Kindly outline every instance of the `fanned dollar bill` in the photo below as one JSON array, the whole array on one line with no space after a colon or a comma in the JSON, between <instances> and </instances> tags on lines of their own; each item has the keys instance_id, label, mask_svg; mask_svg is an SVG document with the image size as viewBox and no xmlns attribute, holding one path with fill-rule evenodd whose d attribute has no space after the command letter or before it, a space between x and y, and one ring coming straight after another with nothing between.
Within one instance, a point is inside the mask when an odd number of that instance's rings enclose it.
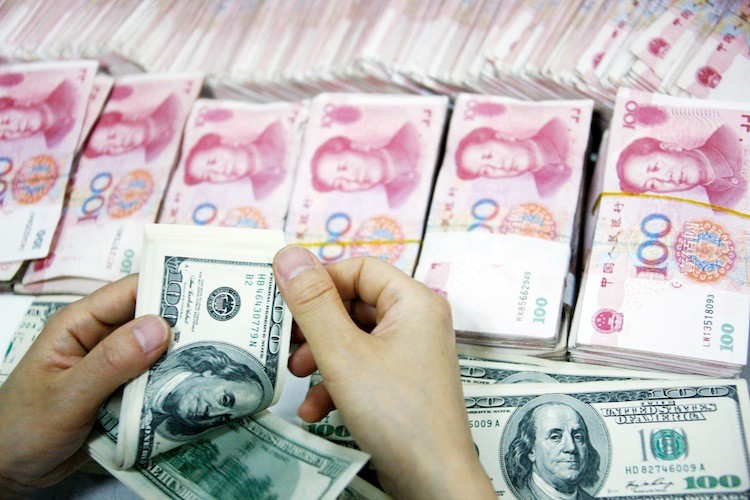
<instances>
[{"instance_id":1,"label":"fanned dollar bill","mask_svg":"<svg viewBox=\"0 0 750 500\"><path fill-rule=\"evenodd\" d=\"M168 498L175 499L262 498L332 499L337 497L369 458L365 453L340 447L318 438L291 424L267 412L235 421L193 442L123 471L113 466L118 438L118 417L105 407L100 410L99 421L101 425L86 445L89 453L119 480L143 498L156 499Z\"/></svg>"},{"instance_id":2,"label":"fanned dollar bill","mask_svg":"<svg viewBox=\"0 0 750 500\"><path fill-rule=\"evenodd\" d=\"M750 413L747 384L744 380L704 380L595 382L580 384L521 384L510 386L463 386L472 435L481 462L490 477L498 496L524 499L547 498L638 498L721 498L746 499L750 493L750 470L747 420Z\"/></svg>"},{"instance_id":3,"label":"fanned dollar bill","mask_svg":"<svg viewBox=\"0 0 750 500\"><path fill-rule=\"evenodd\" d=\"M148 371L127 385L124 391L116 465L126 468L195 439L217 426L258 412L274 404L280 396L290 340L291 318L278 290L271 264L275 253L285 245L282 231L168 225L146 226L144 238L144 258L139 282L136 316L151 313L161 315L172 327L172 338L167 353Z\"/></svg>"},{"instance_id":4,"label":"fanned dollar bill","mask_svg":"<svg viewBox=\"0 0 750 500\"><path fill-rule=\"evenodd\" d=\"M10 373L26 353L45 325L51 315L68 304L81 298L80 296L39 296L34 298L23 316L7 346L0 342L0 352L3 356L0 360L0 386L4 383ZM7 302L8 306L12 307L18 304L32 299L28 298L8 295L2 298L3 302Z\"/></svg>"}]
</instances>

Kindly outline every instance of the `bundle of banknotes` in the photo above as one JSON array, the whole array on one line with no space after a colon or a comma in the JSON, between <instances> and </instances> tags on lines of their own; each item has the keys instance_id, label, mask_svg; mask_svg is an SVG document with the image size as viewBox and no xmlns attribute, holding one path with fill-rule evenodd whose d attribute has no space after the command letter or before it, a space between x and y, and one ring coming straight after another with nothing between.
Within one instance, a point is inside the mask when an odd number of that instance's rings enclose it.
<instances>
[{"instance_id":1,"label":"bundle of banknotes","mask_svg":"<svg viewBox=\"0 0 750 500\"><path fill-rule=\"evenodd\" d=\"M324 264L355 256L375 256L393 264L409 274L413 273L420 247L420 243L447 112L448 100L445 96L378 95L356 94L322 94L312 100L285 230L289 243L307 246Z\"/></svg>"},{"instance_id":2,"label":"bundle of banknotes","mask_svg":"<svg viewBox=\"0 0 750 500\"><path fill-rule=\"evenodd\" d=\"M552 351L567 334L562 328L563 306L574 285L574 263L579 229L579 203L593 107L593 101L556 101L524 102L509 98L461 94L456 101L441 168L434 191L421 255L415 277L448 299L451 305L456 331L461 341ZM573 304L567 299L568 313Z\"/></svg>"},{"instance_id":3,"label":"bundle of banknotes","mask_svg":"<svg viewBox=\"0 0 750 500\"><path fill-rule=\"evenodd\" d=\"M401 0L271 1L213 0L197 3L174 0L65 0L51 3L43 0L5 0L0 3L0 55L8 61L70 58L97 58L114 73L204 71L218 96L262 101L295 100L325 91L430 92L455 95L459 92L477 92L537 99L586 97L595 99L603 111L611 110L619 85L676 95L741 100L750 64L748 45L750 4L749 0L718 0L710 3L687 0L616 1L612 0L482 0Z\"/></svg>"},{"instance_id":4,"label":"bundle of banknotes","mask_svg":"<svg viewBox=\"0 0 750 500\"><path fill-rule=\"evenodd\" d=\"M100 409L97 425L86 446L91 456L136 493L145 498L223 498L229 497L336 498L345 488L383 497L376 488L356 482L349 485L369 455L327 442L264 410L276 403L281 396L291 333L291 317L277 289L271 263L275 253L285 244L282 230L268 231L172 225L150 225L144 231L143 266L138 285L136 315L159 314L172 328L172 337L166 354L148 371L126 385L123 392L113 395ZM4 382L38 335L51 314L79 297L40 296L32 303L10 341L0 367L0 385Z\"/></svg>"},{"instance_id":5,"label":"bundle of banknotes","mask_svg":"<svg viewBox=\"0 0 750 500\"><path fill-rule=\"evenodd\" d=\"M618 366L642 367L719 376L736 376L746 363L750 322L749 190L750 152L747 142L750 120L748 104L689 100L622 89L619 93L604 155L599 163L592 194L596 211L589 223L593 233L569 342L570 358Z\"/></svg>"}]
</instances>

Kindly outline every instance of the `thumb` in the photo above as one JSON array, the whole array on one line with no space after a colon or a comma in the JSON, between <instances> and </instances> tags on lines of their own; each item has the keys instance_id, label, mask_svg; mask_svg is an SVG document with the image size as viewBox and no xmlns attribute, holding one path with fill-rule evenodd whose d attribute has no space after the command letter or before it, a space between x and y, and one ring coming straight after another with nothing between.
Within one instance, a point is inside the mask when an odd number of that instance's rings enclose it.
<instances>
[{"instance_id":1,"label":"thumb","mask_svg":"<svg viewBox=\"0 0 750 500\"><path fill-rule=\"evenodd\" d=\"M163 319L154 315L146 315L122 325L106 337L89 352L70 372L71 381L70 386L82 389L75 395L78 406L83 409L97 407L121 385L144 372L157 361L165 351L170 337L170 329Z\"/></svg>"},{"instance_id":2,"label":"thumb","mask_svg":"<svg viewBox=\"0 0 750 500\"><path fill-rule=\"evenodd\" d=\"M319 359L316 353L325 353L325 357L333 356L331 349L345 351L347 342L351 342L352 332L358 330L348 313L333 281L321 262L309 251L301 247L290 246L281 250L276 256L273 264L279 289L296 322L309 343L317 362L325 364L325 360Z\"/></svg>"}]
</instances>

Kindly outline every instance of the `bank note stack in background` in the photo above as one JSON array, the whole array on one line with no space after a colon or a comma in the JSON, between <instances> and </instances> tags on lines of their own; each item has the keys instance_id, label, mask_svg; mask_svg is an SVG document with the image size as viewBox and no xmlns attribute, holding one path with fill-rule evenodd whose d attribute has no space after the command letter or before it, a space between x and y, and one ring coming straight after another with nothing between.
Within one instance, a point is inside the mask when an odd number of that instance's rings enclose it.
<instances>
[{"instance_id":1,"label":"bank note stack in background","mask_svg":"<svg viewBox=\"0 0 750 500\"><path fill-rule=\"evenodd\" d=\"M415 277L448 299L452 308L455 328L461 341L520 348L554 351L564 334L562 317L566 291L566 277L574 272L571 257L577 244L579 227L576 222L593 106L593 101L553 101L530 103L508 98L461 94L456 102L441 168L433 196L423 247Z\"/></svg>"},{"instance_id":2,"label":"bank note stack in background","mask_svg":"<svg viewBox=\"0 0 750 500\"><path fill-rule=\"evenodd\" d=\"M742 100L750 65L748 47L750 0L717 0L709 3L686 0L613 1L609 0L540 0L434 1L395 0L275 1L210 0L199 3L168 0L69 0L57 2L7 0L0 5L0 57L10 61L79 57L96 58L113 73L203 71L217 97L260 101L297 100L328 91L456 94L463 92L509 95L525 99L593 98L604 115L610 117L618 86L626 86L675 95Z\"/></svg>"},{"instance_id":3,"label":"bank note stack in background","mask_svg":"<svg viewBox=\"0 0 750 500\"><path fill-rule=\"evenodd\" d=\"M180 162L172 178L159 218L160 223L283 229L291 192L307 108L301 103L280 103L256 105L232 101L200 99L195 104L186 125Z\"/></svg>"},{"instance_id":4,"label":"bank note stack in background","mask_svg":"<svg viewBox=\"0 0 750 500\"><path fill-rule=\"evenodd\" d=\"M375 256L393 264L411 275L415 266L446 116L448 100L443 96L381 95L354 94L323 94L312 100L286 224L286 235L288 243L307 246L325 263L356 256Z\"/></svg>"},{"instance_id":5,"label":"bank note stack in background","mask_svg":"<svg viewBox=\"0 0 750 500\"><path fill-rule=\"evenodd\" d=\"M176 159L186 118L201 86L201 77L192 74L186 75L137 75L118 78L101 116L89 138L79 164L66 212L49 256L31 263L16 291L28 293L88 293L102 285L138 270L144 224L154 221Z\"/></svg>"},{"instance_id":6,"label":"bank note stack in background","mask_svg":"<svg viewBox=\"0 0 750 500\"><path fill-rule=\"evenodd\" d=\"M750 232L748 200L750 108L747 104L689 100L621 89L611 126L591 252L582 281L569 347L572 360L721 376L736 376L746 363L750 322Z\"/></svg>"},{"instance_id":7,"label":"bank note stack in background","mask_svg":"<svg viewBox=\"0 0 750 500\"><path fill-rule=\"evenodd\" d=\"M0 224L4 241L0 245L0 281L8 284L19 272L25 260L46 257L50 251L55 231L61 216L69 175L81 136L98 65L93 61L67 61L3 66L0 70Z\"/></svg>"}]
</instances>

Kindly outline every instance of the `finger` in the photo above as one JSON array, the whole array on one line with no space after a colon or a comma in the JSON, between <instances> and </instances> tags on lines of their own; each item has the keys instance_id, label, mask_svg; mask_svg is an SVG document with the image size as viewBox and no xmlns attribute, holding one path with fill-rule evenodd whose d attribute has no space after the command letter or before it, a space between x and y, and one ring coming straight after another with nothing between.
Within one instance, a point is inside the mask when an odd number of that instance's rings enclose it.
<instances>
[{"instance_id":1,"label":"finger","mask_svg":"<svg viewBox=\"0 0 750 500\"><path fill-rule=\"evenodd\" d=\"M295 352L290 355L288 363L288 366L291 373L298 377L305 377L317 370L317 365L314 359L309 343L303 343Z\"/></svg>"},{"instance_id":2,"label":"finger","mask_svg":"<svg viewBox=\"0 0 750 500\"><path fill-rule=\"evenodd\" d=\"M95 408L121 385L144 372L161 356L166 349L170 335L169 327L163 319L154 315L147 315L132 321L118 328L98 344L77 364L65 373L68 378L67 385L71 391L72 404L81 409L82 413L91 408Z\"/></svg>"},{"instance_id":3,"label":"finger","mask_svg":"<svg viewBox=\"0 0 750 500\"><path fill-rule=\"evenodd\" d=\"M364 327L370 327L375 326L377 317L376 308L359 300L354 300L351 309L351 314L357 324Z\"/></svg>"},{"instance_id":4,"label":"finger","mask_svg":"<svg viewBox=\"0 0 750 500\"><path fill-rule=\"evenodd\" d=\"M376 308L375 322L379 322L381 316L386 311L396 302L408 294L424 288L422 284L414 280L397 268L379 259L370 257L360 257L346 260L327 265L326 269L329 273L341 297L345 300L359 298L362 302Z\"/></svg>"},{"instance_id":5,"label":"finger","mask_svg":"<svg viewBox=\"0 0 750 500\"><path fill-rule=\"evenodd\" d=\"M292 328L292 343L299 344L301 344L305 342L305 338L303 333L299 327L296 322L294 322Z\"/></svg>"},{"instance_id":6,"label":"finger","mask_svg":"<svg viewBox=\"0 0 750 500\"><path fill-rule=\"evenodd\" d=\"M324 383L313 386L309 389L305 399L301 404L298 410L298 415L306 422L310 423L319 421L329 414L332 410L337 409Z\"/></svg>"},{"instance_id":7,"label":"finger","mask_svg":"<svg viewBox=\"0 0 750 500\"><path fill-rule=\"evenodd\" d=\"M51 319L50 323L61 326L63 330L68 332L87 352L92 349L115 328L133 319L135 308L136 292L138 279L138 275L129 275L122 279L101 288L79 301L67 306ZM57 331L57 328L50 328L49 331Z\"/></svg>"},{"instance_id":8,"label":"finger","mask_svg":"<svg viewBox=\"0 0 750 500\"><path fill-rule=\"evenodd\" d=\"M352 321L329 274L319 261L307 249L291 246L283 249L276 255L273 265L280 291L291 312L314 352L325 353L325 357L344 357L353 334L360 331Z\"/></svg>"}]
</instances>

